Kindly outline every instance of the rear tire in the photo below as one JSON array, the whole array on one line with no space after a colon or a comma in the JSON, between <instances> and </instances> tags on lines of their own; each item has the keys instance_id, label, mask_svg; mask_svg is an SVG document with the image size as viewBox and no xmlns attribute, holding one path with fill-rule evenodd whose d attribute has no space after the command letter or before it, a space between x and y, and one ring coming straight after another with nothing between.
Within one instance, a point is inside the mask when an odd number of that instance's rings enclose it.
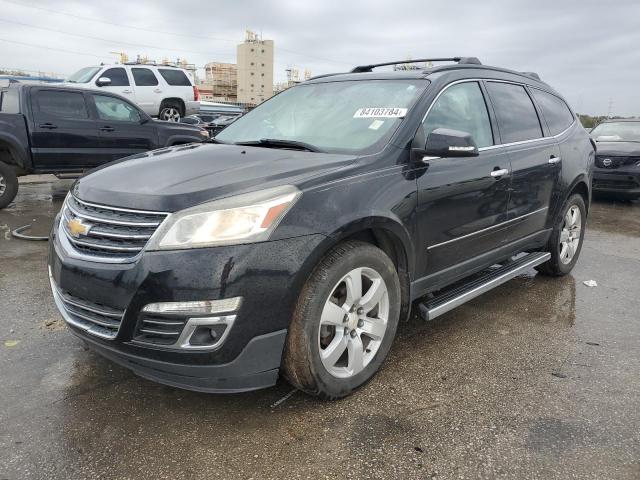
<instances>
[{"instance_id":1,"label":"rear tire","mask_svg":"<svg viewBox=\"0 0 640 480\"><path fill-rule=\"evenodd\" d=\"M174 101L163 101L160 108L158 119L166 121L179 122L182 117L184 117L184 109L182 105L178 102Z\"/></svg>"},{"instance_id":2,"label":"rear tire","mask_svg":"<svg viewBox=\"0 0 640 480\"><path fill-rule=\"evenodd\" d=\"M13 168L5 163L0 162L0 209L4 208L12 202L16 196L18 191L18 178Z\"/></svg>"},{"instance_id":3,"label":"rear tire","mask_svg":"<svg viewBox=\"0 0 640 480\"><path fill-rule=\"evenodd\" d=\"M348 395L373 377L387 356L397 329L401 307L401 294L399 278L393 262L382 250L368 243L357 241L348 241L334 247L320 262L303 288L298 300L288 332L283 361L283 374L291 384L307 393L326 399L337 399Z\"/></svg>"},{"instance_id":4,"label":"rear tire","mask_svg":"<svg viewBox=\"0 0 640 480\"><path fill-rule=\"evenodd\" d=\"M573 194L567 199L554 223L553 229L546 250L552 254L550 260L536 267L541 274L552 276L562 276L568 274L573 268L578 259L582 247L586 224L586 209L583 197L579 194Z\"/></svg>"}]
</instances>

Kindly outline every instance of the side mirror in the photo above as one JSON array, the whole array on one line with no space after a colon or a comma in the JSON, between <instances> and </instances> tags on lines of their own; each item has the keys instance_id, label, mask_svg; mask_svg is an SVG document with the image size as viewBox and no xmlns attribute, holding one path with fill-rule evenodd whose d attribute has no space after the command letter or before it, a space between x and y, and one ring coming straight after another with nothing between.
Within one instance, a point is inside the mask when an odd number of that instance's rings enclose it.
<instances>
[{"instance_id":1,"label":"side mirror","mask_svg":"<svg viewBox=\"0 0 640 480\"><path fill-rule=\"evenodd\" d=\"M468 157L479 156L479 151L473 138L470 133L451 129L441 128L437 128L430 133L426 141L425 156L440 157Z\"/></svg>"},{"instance_id":2,"label":"side mirror","mask_svg":"<svg viewBox=\"0 0 640 480\"><path fill-rule=\"evenodd\" d=\"M101 77L96 81L96 85L100 87L109 86L111 83L111 79L107 77Z\"/></svg>"}]
</instances>

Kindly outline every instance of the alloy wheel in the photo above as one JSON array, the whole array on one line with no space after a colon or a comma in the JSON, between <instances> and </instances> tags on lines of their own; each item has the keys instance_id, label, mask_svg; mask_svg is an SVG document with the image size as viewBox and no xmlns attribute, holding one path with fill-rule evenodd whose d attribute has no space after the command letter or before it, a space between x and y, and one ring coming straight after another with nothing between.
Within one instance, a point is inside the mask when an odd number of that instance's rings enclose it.
<instances>
[{"instance_id":1,"label":"alloy wheel","mask_svg":"<svg viewBox=\"0 0 640 480\"><path fill-rule=\"evenodd\" d=\"M175 122L179 122L181 117L180 113L178 109L174 107L168 107L162 110L162 112L161 119L167 121Z\"/></svg>"},{"instance_id":2,"label":"alloy wheel","mask_svg":"<svg viewBox=\"0 0 640 480\"><path fill-rule=\"evenodd\" d=\"M389 318L389 295L387 286L381 275L372 268L360 267L350 271L336 284L324 306L320 320L319 339L320 357L323 365L330 374L339 378L348 378L357 375L371 362L383 341Z\"/></svg>"},{"instance_id":3,"label":"alloy wheel","mask_svg":"<svg viewBox=\"0 0 640 480\"><path fill-rule=\"evenodd\" d=\"M4 194L7 188L5 177L0 174L0 197Z\"/></svg>"},{"instance_id":4,"label":"alloy wheel","mask_svg":"<svg viewBox=\"0 0 640 480\"><path fill-rule=\"evenodd\" d=\"M567 211L564 218L563 225L560 235L560 243L559 247L560 251L560 259L563 264L570 264L578 249L580 243L582 226L581 213L580 208L576 205L572 205Z\"/></svg>"}]
</instances>

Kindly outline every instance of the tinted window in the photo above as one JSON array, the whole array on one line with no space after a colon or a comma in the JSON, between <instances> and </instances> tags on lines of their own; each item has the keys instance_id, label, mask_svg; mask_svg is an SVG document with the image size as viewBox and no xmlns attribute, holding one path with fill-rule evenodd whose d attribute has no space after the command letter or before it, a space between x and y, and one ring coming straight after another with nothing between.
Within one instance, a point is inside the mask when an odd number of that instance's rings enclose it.
<instances>
[{"instance_id":1,"label":"tinted window","mask_svg":"<svg viewBox=\"0 0 640 480\"><path fill-rule=\"evenodd\" d=\"M537 89L531 89L533 95L539 107L552 135L555 135L567 129L573 123L574 119L573 115L567 106L564 101L554 95L548 93Z\"/></svg>"},{"instance_id":2,"label":"tinted window","mask_svg":"<svg viewBox=\"0 0 640 480\"><path fill-rule=\"evenodd\" d=\"M484 97L477 82L469 82L451 86L440 95L433 105L423 125L425 138L434 130L438 128L447 128L466 132L471 134L479 148L488 146L493 144L491 125Z\"/></svg>"},{"instance_id":3,"label":"tinted window","mask_svg":"<svg viewBox=\"0 0 640 480\"><path fill-rule=\"evenodd\" d=\"M136 108L124 101L114 97L99 95L94 95L94 99L99 118L103 120L117 121L138 122L141 120L140 114Z\"/></svg>"},{"instance_id":4,"label":"tinted window","mask_svg":"<svg viewBox=\"0 0 640 480\"><path fill-rule=\"evenodd\" d=\"M86 67L71 75L67 80L68 82L75 83L88 83L92 78L102 67Z\"/></svg>"},{"instance_id":5,"label":"tinted window","mask_svg":"<svg viewBox=\"0 0 640 480\"><path fill-rule=\"evenodd\" d=\"M126 72L124 68L111 68L99 75L99 78L106 77L111 79L111 84L108 86L129 86L130 84Z\"/></svg>"},{"instance_id":6,"label":"tinted window","mask_svg":"<svg viewBox=\"0 0 640 480\"><path fill-rule=\"evenodd\" d=\"M36 92L36 100L35 105L37 110L41 116L49 116L72 119L85 119L89 118L83 93L46 90L41 90Z\"/></svg>"},{"instance_id":7,"label":"tinted window","mask_svg":"<svg viewBox=\"0 0 640 480\"><path fill-rule=\"evenodd\" d=\"M158 86L158 81L154 74L150 69L144 68L132 68L132 72L134 80L136 86Z\"/></svg>"},{"instance_id":8,"label":"tinted window","mask_svg":"<svg viewBox=\"0 0 640 480\"><path fill-rule=\"evenodd\" d=\"M159 71L162 76L169 85L176 86L191 86L190 80L183 71L175 69L159 69Z\"/></svg>"},{"instance_id":9,"label":"tinted window","mask_svg":"<svg viewBox=\"0 0 640 480\"><path fill-rule=\"evenodd\" d=\"M533 139L543 137L542 131L535 108L528 94L523 86L504 83L488 82L487 87L496 111L499 123L502 143L508 143Z\"/></svg>"},{"instance_id":10,"label":"tinted window","mask_svg":"<svg viewBox=\"0 0 640 480\"><path fill-rule=\"evenodd\" d=\"M19 113L19 95L17 89L9 89L0 93L0 110L4 113Z\"/></svg>"}]
</instances>

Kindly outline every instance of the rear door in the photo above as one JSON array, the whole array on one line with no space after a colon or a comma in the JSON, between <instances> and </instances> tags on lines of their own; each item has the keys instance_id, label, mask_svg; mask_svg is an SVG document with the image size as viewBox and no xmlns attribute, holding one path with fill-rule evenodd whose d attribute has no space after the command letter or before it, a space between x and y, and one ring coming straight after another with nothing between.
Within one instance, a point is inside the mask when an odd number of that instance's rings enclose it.
<instances>
[{"instance_id":1,"label":"rear door","mask_svg":"<svg viewBox=\"0 0 640 480\"><path fill-rule=\"evenodd\" d=\"M511 180L511 193L507 210L509 224L502 242L511 242L538 233L545 228L553 197L559 179L561 158L559 148L555 138L545 135L542 122L526 87L521 84L493 81L486 81L486 87L496 113L502 143L508 147L508 152L512 167Z\"/></svg>"},{"instance_id":2,"label":"rear door","mask_svg":"<svg viewBox=\"0 0 640 480\"><path fill-rule=\"evenodd\" d=\"M426 271L421 272L425 282L429 282L426 277L454 267L479 256L497 246L501 237L501 223L506 221L510 181L510 164L507 149L496 145L492 124L483 89L479 81L465 81L447 86L432 104L423 123L425 139L435 128L447 128L466 132L471 134L479 148L479 156L462 158L446 157L427 160L427 170L417 179L418 193L418 211L417 222L426 260ZM495 171L504 171L504 175L491 175Z\"/></svg>"},{"instance_id":3,"label":"rear door","mask_svg":"<svg viewBox=\"0 0 640 480\"><path fill-rule=\"evenodd\" d=\"M188 76L181 70L176 68L163 68L159 67L158 71L164 82L166 84L163 88L163 98L177 97L181 99L186 103L194 100L194 91L192 83Z\"/></svg>"},{"instance_id":4,"label":"rear door","mask_svg":"<svg viewBox=\"0 0 640 480\"><path fill-rule=\"evenodd\" d=\"M68 91L60 89L49 89L44 88L31 88L30 93L31 97L32 121L30 130L32 155L35 168L42 171L59 171L84 169L98 152L100 147L98 130L96 122L90 115L87 103L87 94L82 92Z\"/></svg>"},{"instance_id":5,"label":"rear door","mask_svg":"<svg viewBox=\"0 0 640 480\"><path fill-rule=\"evenodd\" d=\"M93 160L95 164L99 164L156 148L157 144L157 130L155 124L149 120L145 122L143 116L137 107L123 99L114 96L91 93L92 103L98 122L98 129L100 137L101 155Z\"/></svg>"},{"instance_id":6,"label":"rear door","mask_svg":"<svg viewBox=\"0 0 640 480\"><path fill-rule=\"evenodd\" d=\"M155 116L159 114L160 101L163 91L159 84L159 81L152 69L145 67L132 67L131 72L135 86L135 95L137 104L146 114Z\"/></svg>"},{"instance_id":7,"label":"rear door","mask_svg":"<svg viewBox=\"0 0 640 480\"><path fill-rule=\"evenodd\" d=\"M106 70L96 77L95 83L97 87L107 92L115 93L124 97L133 102L136 102L136 98L132 84L132 80L129 76L127 70L123 67L113 67ZM104 77L109 78L112 82L107 86L99 86L98 83L99 79Z\"/></svg>"}]
</instances>

